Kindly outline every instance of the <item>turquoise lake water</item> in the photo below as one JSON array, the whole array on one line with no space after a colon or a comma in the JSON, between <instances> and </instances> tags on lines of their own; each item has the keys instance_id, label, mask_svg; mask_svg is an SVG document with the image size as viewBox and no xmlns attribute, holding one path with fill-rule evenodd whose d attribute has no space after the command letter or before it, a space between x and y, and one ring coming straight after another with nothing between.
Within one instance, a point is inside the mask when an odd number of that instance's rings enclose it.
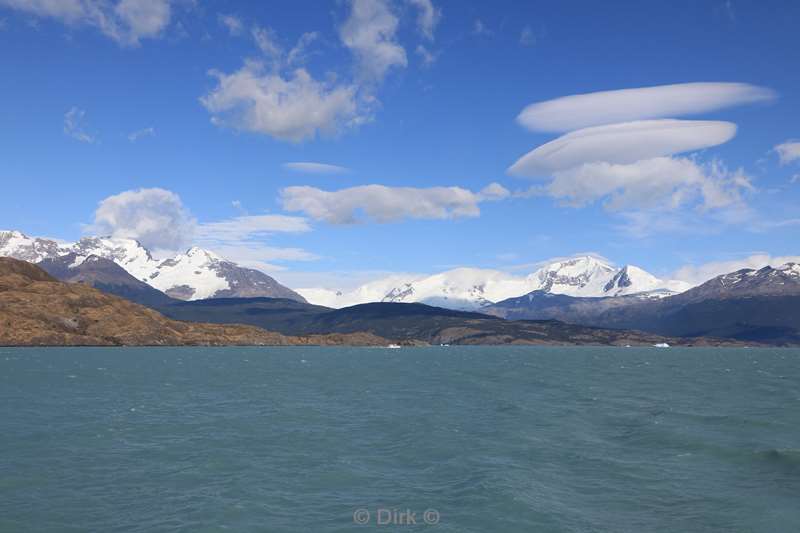
<instances>
[{"instance_id":1,"label":"turquoise lake water","mask_svg":"<svg viewBox=\"0 0 800 533\"><path fill-rule=\"evenodd\" d=\"M394 350L358 348L234 348L0 349L0 531L62 532L217 531L335 532L363 531L536 532L800 532L800 349L686 349L490 347L437 347Z\"/></svg>"}]
</instances>

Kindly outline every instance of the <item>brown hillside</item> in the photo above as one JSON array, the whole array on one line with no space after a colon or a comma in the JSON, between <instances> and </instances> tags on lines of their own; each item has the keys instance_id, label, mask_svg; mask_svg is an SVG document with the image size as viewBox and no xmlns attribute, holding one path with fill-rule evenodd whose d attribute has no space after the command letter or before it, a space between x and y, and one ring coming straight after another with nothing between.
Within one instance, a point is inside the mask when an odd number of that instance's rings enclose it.
<instances>
[{"instance_id":1,"label":"brown hillside","mask_svg":"<svg viewBox=\"0 0 800 533\"><path fill-rule=\"evenodd\" d=\"M170 320L153 310L81 284L67 284L58 281L36 266L16 259L0 257L0 345L13 346L144 345L310 345L316 344L385 345L388 341L372 334L320 335L295 337L267 331L253 326L195 323Z\"/></svg>"}]
</instances>

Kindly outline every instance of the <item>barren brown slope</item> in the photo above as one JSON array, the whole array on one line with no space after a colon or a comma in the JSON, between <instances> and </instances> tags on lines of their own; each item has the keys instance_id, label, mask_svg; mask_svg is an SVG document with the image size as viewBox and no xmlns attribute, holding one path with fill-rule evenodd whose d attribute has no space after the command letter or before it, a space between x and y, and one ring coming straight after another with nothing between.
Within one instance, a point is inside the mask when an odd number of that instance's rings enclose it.
<instances>
[{"instance_id":1,"label":"barren brown slope","mask_svg":"<svg viewBox=\"0 0 800 533\"><path fill-rule=\"evenodd\" d=\"M307 345L318 344L385 345L389 341L370 334L287 336L251 326L193 323L170 320L153 310L81 284L67 284L58 281L36 266L19 260L0 257L0 345L28 346L125 345Z\"/></svg>"}]
</instances>

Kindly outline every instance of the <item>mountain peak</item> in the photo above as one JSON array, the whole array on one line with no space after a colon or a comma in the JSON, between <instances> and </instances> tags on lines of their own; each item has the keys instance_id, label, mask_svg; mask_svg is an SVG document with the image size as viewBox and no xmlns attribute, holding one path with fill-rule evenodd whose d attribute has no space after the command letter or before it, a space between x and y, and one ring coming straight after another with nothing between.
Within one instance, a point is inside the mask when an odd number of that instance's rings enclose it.
<instances>
[{"instance_id":1,"label":"mountain peak","mask_svg":"<svg viewBox=\"0 0 800 533\"><path fill-rule=\"evenodd\" d=\"M224 261L224 258L209 250L201 248L197 246L191 246L183 255L190 258L197 258L206 260L211 261Z\"/></svg>"},{"instance_id":2,"label":"mountain peak","mask_svg":"<svg viewBox=\"0 0 800 533\"><path fill-rule=\"evenodd\" d=\"M592 269L596 268L609 269L615 268L611 264L597 257L589 255L582 255L564 259L560 259L547 264L544 268L548 270L581 269Z\"/></svg>"}]
</instances>

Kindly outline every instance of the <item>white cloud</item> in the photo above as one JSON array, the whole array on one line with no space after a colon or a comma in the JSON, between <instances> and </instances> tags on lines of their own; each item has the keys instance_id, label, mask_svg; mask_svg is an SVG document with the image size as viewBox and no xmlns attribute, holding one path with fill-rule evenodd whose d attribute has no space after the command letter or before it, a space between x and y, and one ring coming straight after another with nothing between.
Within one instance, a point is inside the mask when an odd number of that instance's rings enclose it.
<instances>
[{"instance_id":1,"label":"white cloud","mask_svg":"<svg viewBox=\"0 0 800 533\"><path fill-rule=\"evenodd\" d=\"M88 133L85 129L84 123L85 111L73 106L64 116L63 129L65 134L79 141L91 144L97 141L96 137Z\"/></svg>"},{"instance_id":2,"label":"white cloud","mask_svg":"<svg viewBox=\"0 0 800 533\"><path fill-rule=\"evenodd\" d=\"M308 49L311 44L319 38L319 34L316 32L306 32L301 35L294 47L288 52L286 62L290 65L294 65L301 64L305 62L309 53Z\"/></svg>"},{"instance_id":3,"label":"white cloud","mask_svg":"<svg viewBox=\"0 0 800 533\"><path fill-rule=\"evenodd\" d=\"M312 162L288 162L281 165L286 169L295 172L314 174L340 174L349 172L348 168L340 166L328 164Z\"/></svg>"},{"instance_id":4,"label":"white cloud","mask_svg":"<svg viewBox=\"0 0 800 533\"><path fill-rule=\"evenodd\" d=\"M275 30L271 28L253 25L249 33L258 49L269 61L275 70L286 69L303 64L308 59L310 45L319 38L319 34L315 32L306 32L301 35L294 46L287 52ZM245 32L245 22L239 17L232 15L219 15L218 19L228 30L232 36L242 36Z\"/></svg>"},{"instance_id":5,"label":"white cloud","mask_svg":"<svg viewBox=\"0 0 800 533\"><path fill-rule=\"evenodd\" d=\"M737 259L725 261L711 262L699 265L687 265L680 268L672 274L673 278L695 285L703 283L717 276L737 271L743 269L759 269L769 265L775 268L790 262L796 263L800 263L800 256L774 256L764 253L760 253Z\"/></svg>"},{"instance_id":6,"label":"white cloud","mask_svg":"<svg viewBox=\"0 0 800 533\"><path fill-rule=\"evenodd\" d=\"M238 36L244 34L244 24L242 20L238 17L234 15L226 14L219 14L218 17L219 22L226 27L228 31L231 35Z\"/></svg>"},{"instance_id":7,"label":"white cloud","mask_svg":"<svg viewBox=\"0 0 800 533\"><path fill-rule=\"evenodd\" d=\"M712 111L731 106L776 99L776 93L770 89L743 83L687 83L599 92L568 96L529 105L516 117L519 123L530 130L559 132L611 123L696 114Z\"/></svg>"},{"instance_id":8,"label":"white cloud","mask_svg":"<svg viewBox=\"0 0 800 533\"><path fill-rule=\"evenodd\" d=\"M419 31L426 39L433 41L435 29L441 18L441 9L434 6L431 0L407 0L419 10L417 25Z\"/></svg>"},{"instance_id":9,"label":"white cloud","mask_svg":"<svg viewBox=\"0 0 800 533\"><path fill-rule=\"evenodd\" d=\"M200 246L206 248L231 261L243 266L269 272L287 272L287 267L274 262L314 261L319 259L318 255L309 252L301 248L283 247L276 247L257 241L246 241L230 244L200 241Z\"/></svg>"},{"instance_id":10,"label":"white cloud","mask_svg":"<svg viewBox=\"0 0 800 533\"><path fill-rule=\"evenodd\" d=\"M150 137L155 136L155 129L152 127L147 127L130 133L128 136L128 140L131 142L135 142L141 138L146 137Z\"/></svg>"},{"instance_id":11,"label":"white cloud","mask_svg":"<svg viewBox=\"0 0 800 533\"><path fill-rule=\"evenodd\" d=\"M277 233L301 233L311 231L310 226L305 218L285 215L243 215L226 220L198 224L196 232L196 241L200 246L207 248L236 263L253 268L269 271L283 270L284 267L273 264L272 261L309 261L318 259L317 255L300 248L292 247L276 247L270 245L264 240Z\"/></svg>"},{"instance_id":12,"label":"white cloud","mask_svg":"<svg viewBox=\"0 0 800 533\"><path fill-rule=\"evenodd\" d=\"M526 25L521 31L519 41L520 45L525 46L534 46L537 40L536 36L533 30L530 26Z\"/></svg>"},{"instance_id":13,"label":"white cloud","mask_svg":"<svg viewBox=\"0 0 800 533\"><path fill-rule=\"evenodd\" d=\"M800 159L800 141L790 140L774 147L774 150L778 153L781 164L786 164L796 160Z\"/></svg>"},{"instance_id":14,"label":"white cloud","mask_svg":"<svg viewBox=\"0 0 800 533\"><path fill-rule=\"evenodd\" d=\"M166 0L122 0L116 5L115 12L122 24L120 30L119 39L130 44L138 44L139 39L147 37L151 38L158 36L170 21L170 3Z\"/></svg>"},{"instance_id":15,"label":"white cloud","mask_svg":"<svg viewBox=\"0 0 800 533\"><path fill-rule=\"evenodd\" d=\"M249 267L270 271L283 269L270 261L306 261L318 259L316 255L300 248L292 247L287 248L271 246L264 240L276 234L297 234L310 231L310 226L305 218L285 215L243 215L220 221L198 223L175 192L158 188L125 191L109 197L100 202L95 213L94 222L83 229L88 233L135 239L158 256L168 251L173 252L193 244L209 249L230 260Z\"/></svg>"},{"instance_id":16,"label":"white cloud","mask_svg":"<svg viewBox=\"0 0 800 533\"><path fill-rule=\"evenodd\" d=\"M276 233L297 233L310 231L311 229L306 219L301 217L282 215L243 215L231 219L214 222L206 222L198 225L196 231L197 238L203 240L210 240L230 242L243 240Z\"/></svg>"},{"instance_id":17,"label":"white cloud","mask_svg":"<svg viewBox=\"0 0 800 533\"><path fill-rule=\"evenodd\" d=\"M333 135L372 121L374 110L381 104L374 93L390 70L407 66L406 51L395 38L399 22L389 0L348 0L349 14L338 30L342 43L351 52L355 67L351 79L343 79L334 72L328 72L324 78L315 78L306 68L297 68L308 59L310 45L320 37L316 32L305 32L288 52L272 29L256 26L250 31L254 40L264 57L260 60L245 60L243 68L230 74L215 70L208 72L218 80L217 86L199 99L211 114L212 124L268 135L280 140L297 142L323 135ZM425 10L423 19L427 29L429 20ZM237 21L223 22L238 28ZM431 31L437 19L433 16Z\"/></svg>"},{"instance_id":18,"label":"white cloud","mask_svg":"<svg viewBox=\"0 0 800 533\"><path fill-rule=\"evenodd\" d=\"M742 170L730 171L720 163L715 161L705 166L701 166L691 159L661 157L639 161L631 164L615 164L604 162L589 163L554 174L553 179L546 188L548 195L565 201L569 205L578 207L587 205L599 200L605 200L604 204L607 209L614 211L629 209L651 209L674 210L686 206L696 207L704 210L724 208L741 202L743 192L753 190L749 179Z\"/></svg>"},{"instance_id":19,"label":"white cloud","mask_svg":"<svg viewBox=\"0 0 800 533\"><path fill-rule=\"evenodd\" d=\"M340 37L345 46L355 55L358 65L359 77L367 83L380 82L392 67L407 67L407 59L405 50L396 40L395 35L399 21L387 0L350 0L351 11L349 16L340 29Z\"/></svg>"},{"instance_id":20,"label":"white cloud","mask_svg":"<svg viewBox=\"0 0 800 533\"><path fill-rule=\"evenodd\" d=\"M283 50L277 39L275 32L270 28L266 28L255 26L252 30L252 35L255 42L258 47L264 55L274 60L279 61L283 54Z\"/></svg>"},{"instance_id":21,"label":"white cloud","mask_svg":"<svg viewBox=\"0 0 800 533\"><path fill-rule=\"evenodd\" d=\"M114 2L103 0L0 0L0 4L33 15L53 18L71 26L89 26L97 28L104 34L122 45L129 46L138 46L141 39L158 37L169 24L171 16L170 0L121 0Z\"/></svg>"},{"instance_id":22,"label":"white cloud","mask_svg":"<svg viewBox=\"0 0 800 533\"><path fill-rule=\"evenodd\" d=\"M566 134L533 150L521 158L508 169L509 173L516 176L533 177L546 176L554 172L573 168L586 163L601 162L620 164L629 164L640 160L691 151L721 144L731 139L736 134L736 125L728 122L710 121L692 121L661 119L614 124L587 128Z\"/></svg>"},{"instance_id":23,"label":"white cloud","mask_svg":"<svg viewBox=\"0 0 800 533\"><path fill-rule=\"evenodd\" d=\"M196 222L182 202L179 196L173 192L158 188L151 188L126 191L106 198L100 202L94 216L94 222L86 228L91 233L115 237L136 239L145 247L154 251L165 250L177 250L191 242L196 226Z\"/></svg>"},{"instance_id":24,"label":"white cloud","mask_svg":"<svg viewBox=\"0 0 800 533\"><path fill-rule=\"evenodd\" d=\"M788 227L800 226L800 218L795 218L793 219L787 219L775 221L768 221L763 223L763 227L767 229L779 228Z\"/></svg>"},{"instance_id":25,"label":"white cloud","mask_svg":"<svg viewBox=\"0 0 800 533\"><path fill-rule=\"evenodd\" d=\"M443 219L480 216L479 202L498 200L509 196L510 192L495 182L478 193L459 187L433 187L429 188L391 187L380 185L370 185L348 188L335 191L327 191L307 186L288 187L281 191L281 198L284 209L294 212L302 212L316 220L321 220L334 224L352 224L367 220L371 220L382 223L394 221L404 218L431 219Z\"/></svg>"},{"instance_id":26,"label":"white cloud","mask_svg":"<svg viewBox=\"0 0 800 533\"><path fill-rule=\"evenodd\" d=\"M209 73L218 80L218 85L209 93L201 98L201 102L212 115L212 123L240 130L266 134L281 140L297 142L315 137L319 134L332 134L367 121L369 116L358 105L355 86L317 81L304 69L300 68L285 76L275 72L266 72L262 63L249 61L239 70L229 75L215 70Z\"/></svg>"},{"instance_id":27,"label":"white cloud","mask_svg":"<svg viewBox=\"0 0 800 533\"><path fill-rule=\"evenodd\" d=\"M489 29L481 19L475 19L473 25L473 29L472 31L473 35L482 36L489 36L493 35L493 31Z\"/></svg>"},{"instance_id":28,"label":"white cloud","mask_svg":"<svg viewBox=\"0 0 800 533\"><path fill-rule=\"evenodd\" d=\"M428 67L435 63L438 58L438 53L427 49L426 47L421 44L416 47L415 51L417 55L421 58L423 66Z\"/></svg>"},{"instance_id":29,"label":"white cloud","mask_svg":"<svg viewBox=\"0 0 800 533\"><path fill-rule=\"evenodd\" d=\"M756 215L752 209L742 202L714 210L691 209L687 208L673 211L665 210L636 210L616 213L622 219L622 223L611 225L619 233L638 239L650 238L661 234L684 235L688 238L696 238L700 236L712 236L735 227L737 231L748 230L754 230L757 219Z\"/></svg>"}]
</instances>

